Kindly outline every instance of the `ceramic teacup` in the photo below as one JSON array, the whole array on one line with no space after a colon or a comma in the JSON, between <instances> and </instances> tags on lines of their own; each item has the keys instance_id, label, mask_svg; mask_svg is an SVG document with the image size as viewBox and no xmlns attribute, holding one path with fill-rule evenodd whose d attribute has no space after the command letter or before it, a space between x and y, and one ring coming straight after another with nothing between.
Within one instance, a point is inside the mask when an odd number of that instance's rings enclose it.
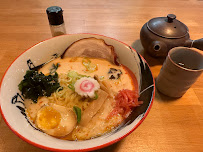
<instances>
[{"instance_id":1,"label":"ceramic teacup","mask_svg":"<svg viewBox=\"0 0 203 152\"><path fill-rule=\"evenodd\" d=\"M168 55L156 80L156 86L159 91L164 94L171 97L179 97L183 96L186 92L197 79L201 74L203 71L203 53L202 53L196 49L184 47L175 47L169 51Z\"/></svg>"}]
</instances>

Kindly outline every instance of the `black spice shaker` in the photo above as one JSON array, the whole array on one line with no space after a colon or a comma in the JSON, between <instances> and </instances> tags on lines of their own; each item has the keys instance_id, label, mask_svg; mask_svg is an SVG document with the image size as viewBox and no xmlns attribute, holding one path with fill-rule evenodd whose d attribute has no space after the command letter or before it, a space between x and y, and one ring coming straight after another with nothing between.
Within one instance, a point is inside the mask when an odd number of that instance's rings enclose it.
<instances>
[{"instance_id":1,"label":"black spice shaker","mask_svg":"<svg viewBox=\"0 0 203 152\"><path fill-rule=\"evenodd\" d=\"M65 24L63 18L63 11L61 7L57 6L52 6L48 8L47 9L46 11L48 18L51 31L53 37L56 36L66 34Z\"/></svg>"}]
</instances>

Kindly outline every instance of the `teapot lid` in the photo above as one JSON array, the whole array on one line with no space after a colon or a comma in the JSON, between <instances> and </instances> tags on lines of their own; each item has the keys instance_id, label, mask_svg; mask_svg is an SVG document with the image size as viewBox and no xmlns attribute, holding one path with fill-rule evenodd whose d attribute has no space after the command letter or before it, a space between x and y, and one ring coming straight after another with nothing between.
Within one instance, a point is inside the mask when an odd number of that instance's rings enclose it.
<instances>
[{"instance_id":1,"label":"teapot lid","mask_svg":"<svg viewBox=\"0 0 203 152\"><path fill-rule=\"evenodd\" d=\"M166 38L179 38L183 37L188 34L188 29L186 25L178 20L177 20L175 15L173 14L168 14L167 17L162 17L154 18L148 21L147 23L147 27L150 31L159 36Z\"/></svg>"}]
</instances>

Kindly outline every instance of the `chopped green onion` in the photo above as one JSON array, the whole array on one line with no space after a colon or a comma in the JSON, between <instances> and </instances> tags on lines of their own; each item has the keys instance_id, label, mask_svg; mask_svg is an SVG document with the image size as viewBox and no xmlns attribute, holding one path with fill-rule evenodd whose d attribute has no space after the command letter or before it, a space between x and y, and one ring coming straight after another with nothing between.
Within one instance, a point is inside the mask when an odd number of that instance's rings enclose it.
<instances>
[{"instance_id":1,"label":"chopped green onion","mask_svg":"<svg viewBox=\"0 0 203 152\"><path fill-rule=\"evenodd\" d=\"M90 59L86 58L85 57L82 61L82 63L85 67L89 66L90 62L91 63Z\"/></svg>"},{"instance_id":2,"label":"chopped green onion","mask_svg":"<svg viewBox=\"0 0 203 152\"><path fill-rule=\"evenodd\" d=\"M103 80L104 78L104 76L100 76L100 80Z\"/></svg>"},{"instance_id":3,"label":"chopped green onion","mask_svg":"<svg viewBox=\"0 0 203 152\"><path fill-rule=\"evenodd\" d=\"M88 71L92 71L92 72L96 70L97 66L94 64L90 64L87 68Z\"/></svg>"},{"instance_id":4,"label":"chopped green onion","mask_svg":"<svg viewBox=\"0 0 203 152\"><path fill-rule=\"evenodd\" d=\"M78 124L81 120L81 109L79 107L75 106L73 107L75 114L76 112L77 118L77 122Z\"/></svg>"},{"instance_id":5,"label":"chopped green onion","mask_svg":"<svg viewBox=\"0 0 203 152\"><path fill-rule=\"evenodd\" d=\"M63 87L61 86L55 91L58 92L60 91L63 90Z\"/></svg>"},{"instance_id":6,"label":"chopped green onion","mask_svg":"<svg viewBox=\"0 0 203 152\"><path fill-rule=\"evenodd\" d=\"M71 82L72 80L71 76L70 78L69 76L67 82Z\"/></svg>"},{"instance_id":7,"label":"chopped green onion","mask_svg":"<svg viewBox=\"0 0 203 152\"><path fill-rule=\"evenodd\" d=\"M69 79L68 82L69 83L72 85L68 86L70 89L74 90L74 85L76 81L83 77L87 77L89 76L79 74L75 71L70 71L67 76L68 76Z\"/></svg>"},{"instance_id":8,"label":"chopped green onion","mask_svg":"<svg viewBox=\"0 0 203 152\"><path fill-rule=\"evenodd\" d=\"M84 58L82 61L82 63L85 67L87 72L93 72L97 70L97 65L96 65L92 63L91 64L91 60L87 58Z\"/></svg>"},{"instance_id":9,"label":"chopped green onion","mask_svg":"<svg viewBox=\"0 0 203 152\"><path fill-rule=\"evenodd\" d=\"M94 95L95 93L95 98L94 96L93 100L97 100L98 99L98 95L95 91Z\"/></svg>"},{"instance_id":10,"label":"chopped green onion","mask_svg":"<svg viewBox=\"0 0 203 152\"><path fill-rule=\"evenodd\" d=\"M69 84L68 87L72 90L74 91L75 89L73 84Z\"/></svg>"},{"instance_id":11,"label":"chopped green onion","mask_svg":"<svg viewBox=\"0 0 203 152\"><path fill-rule=\"evenodd\" d=\"M68 74L69 77L74 78L72 77L77 77L78 75L79 74L75 71L70 71Z\"/></svg>"}]
</instances>

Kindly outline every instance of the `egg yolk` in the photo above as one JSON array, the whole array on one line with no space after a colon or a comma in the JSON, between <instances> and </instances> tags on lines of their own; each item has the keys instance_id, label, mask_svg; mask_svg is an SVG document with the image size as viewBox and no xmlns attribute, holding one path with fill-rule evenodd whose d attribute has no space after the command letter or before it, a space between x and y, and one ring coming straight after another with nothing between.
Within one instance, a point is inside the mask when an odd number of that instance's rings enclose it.
<instances>
[{"instance_id":1,"label":"egg yolk","mask_svg":"<svg viewBox=\"0 0 203 152\"><path fill-rule=\"evenodd\" d=\"M38 120L38 124L39 128L44 129L51 129L56 128L59 124L61 120L61 114L56 110L52 107L48 106L46 108L45 106L42 110L41 108L40 114Z\"/></svg>"}]
</instances>

